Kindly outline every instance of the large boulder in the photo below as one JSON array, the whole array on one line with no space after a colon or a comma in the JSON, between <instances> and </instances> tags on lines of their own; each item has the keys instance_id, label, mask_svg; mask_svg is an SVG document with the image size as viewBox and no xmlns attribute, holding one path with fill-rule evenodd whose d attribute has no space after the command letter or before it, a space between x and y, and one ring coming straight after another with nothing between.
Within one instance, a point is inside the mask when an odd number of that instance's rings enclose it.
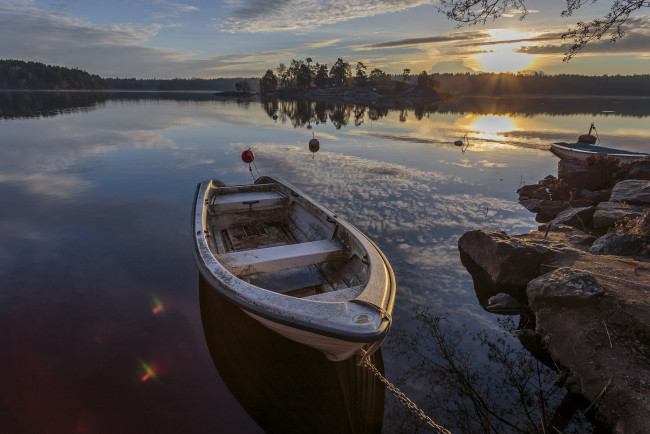
<instances>
[{"instance_id":1,"label":"large boulder","mask_svg":"<svg viewBox=\"0 0 650 434\"><path fill-rule=\"evenodd\" d=\"M626 177L627 179L646 180L650 180L650 156L629 163L627 170Z\"/></svg>"},{"instance_id":2,"label":"large boulder","mask_svg":"<svg viewBox=\"0 0 650 434\"><path fill-rule=\"evenodd\" d=\"M534 184L532 185L526 185L521 187L516 191L517 193L520 197L520 199L523 199L532 198L535 193L540 190L546 192L546 187L543 186L539 184Z\"/></svg>"},{"instance_id":3,"label":"large boulder","mask_svg":"<svg viewBox=\"0 0 650 434\"><path fill-rule=\"evenodd\" d=\"M632 218L641 216L644 212L644 208L640 206L608 201L599 203L596 208L593 217L593 225L594 229L598 229L614 225L617 222L627 217Z\"/></svg>"},{"instance_id":4,"label":"large boulder","mask_svg":"<svg viewBox=\"0 0 650 434\"><path fill-rule=\"evenodd\" d=\"M494 296L490 297L486 306L485 307L486 310L492 313L504 315L519 315L527 309L517 300L511 295L503 293L499 293Z\"/></svg>"},{"instance_id":5,"label":"large boulder","mask_svg":"<svg viewBox=\"0 0 650 434\"><path fill-rule=\"evenodd\" d=\"M532 279L540 275L539 266L547 261L550 251L547 247L523 241L510 237L504 232L490 232L479 230L473 230L462 235L458 241L458 246L461 261L470 273L474 282L474 288L479 302L485 306L489 298L501 292L509 294L523 302L526 296L525 292L526 284Z\"/></svg>"},{"instance_id":6,"label":"large boulder","mask_svg":"<svg viewBox=\"0 0 650 434\"><path fill-rule=\"evenodd\" d=\"M610 197L610 201L616 201L625 203L650 205L650 181L642 180L625 180L618 183L614 186Z\"/></svg>"},{"instance_id":7,"label":"large boulder","mask_svg":"<svg viewBox=\"0 0 650 434\"><path fill-rule=\"evenodd\" d=\"M598 304L598 298L604 294L603 288L598 283L595 277L592 273L580 271L567 267L563 267L541 276L529 282L526 291L529 302L538 306L542 304L552 304L558 307L573 307Z\"/></svg>"},{"instance_id":8,"label":"large boulder","mask_svg":"<svg viewBox=\"0 0 650 434\"><path fill-rule=\"evenodd\" d=\"M604 201L608 201L611 193L611 189L607 189L595 191L592 191L587 189L583 189L578 192L576 196L577 198L586 199L591 201L595 203L603 202Z\"/></svg>"},{"instance_id":9,"label":"large boulder","mask_svg":"<svg viewBox=\"0 0 650 434\"><path fill-rule=\"evenodd\" d=\"M472 277L476 294L479 302L484 307L488 306L490 297L503 293L510 295L523 304L526 303L525 287L528 282L534 278L548 271L547 267L561 257L574 257L586 251L587 246L581 247L572 245L567 241L568 235L582 233L572 228L562 226L569 232L565 233L550 232L546 238L543 233L534 232L516 237L512 237L503 232L491 232L479 230L472 230L462 235L458 243L461 261Z\"/></svg>"},{"instance_id":10,"label":"large boulder","mask_svg":"<svg viewBox=\"0 0 650 434\"><path fill-rule=\"evenodd\" d=\"M540 212L540 200L534 199L521 199L520 198L519 203L531 212L536 213Z\"/></svg>"},{"instance_id":11,"label":"large boulder","mask_svg":"<svg viewBox=\"0 0 650 434\"><path fill-rule=\"evenodd\" d=\"M535 318L535 330L548 354L563 371L566 387L585 398L596 413L596 418L611 427L611 431L617 433L650 433L650 366L647 356L650 345L650 269L648 264L614 256L595 256L587 254L575 261L571 269L561 268L537 278L528 285L529 307Z\"/></svg>"},{"instance_id":12,"label":"large boulder","mask_svg":"<svg viewBox=\"0 0 650 434\"><path fill-rule=\"evenodd\" d=\"M595 209L592 205L587 207L573 208L568 208L562 211L554 218L553 223L556 224L562 224L577 227L586 230L591 223Z\"/></svg>"},{"instance_id":13,"label":"large boulder","mask_svg":"<svg viewBox=\"0 0 650 434\"><path fill-rule=\"evenodd\" d=\"M555 218L559 213L569 207L568 203L563 201L541 200L539 203L539 214L544 217L551 219Z\"/></svg>"},{"instance_id":14,"label":"large boulder","mask_svg":"<svg viewBox=\"0 0 650 434\"><path fill-rule=\"evenodd\" d=\"M539 275L539 265L547 259L552 250L547 247L537 244L519 240L509 236L504 232L489 232L481 230L472 230L462 235L458 241L459 250L467 255L471 260L488 274L493 285L525 287L528 282Z\"/></svg>"},{"instance_id":15,"label":"large boulder","mask_svg":"<svg viewBox=\"0 0 650 434\"><path fill-rule=\"evenodd\" d=\"M579 160L573 159L561 159L558 165L558 178L563 181L571 187L577 189L587 189L593 191L595 191L605 187L602 172L600 169L588 166Z\"/></svg>"},{"instance_id":16,"label":"large boulder","mask_svg":"<svg viewBox=\"0 0 650 434\"><path fill-rule=\"evenodd\" d=\"M603 255L634 256L638 254L643 250L644 244L643 238L639 236L631 234L624 234L608 233L596 240L588 251L593 254Z\"/></svg>"}]
</instances>

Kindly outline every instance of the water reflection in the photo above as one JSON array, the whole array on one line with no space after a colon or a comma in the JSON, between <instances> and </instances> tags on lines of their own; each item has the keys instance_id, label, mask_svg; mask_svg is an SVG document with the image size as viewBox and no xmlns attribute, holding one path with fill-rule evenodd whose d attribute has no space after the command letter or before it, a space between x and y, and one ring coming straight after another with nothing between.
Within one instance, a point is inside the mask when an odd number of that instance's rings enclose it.
<instances>
[{"instance_id":1,"label":"water reflection","mask_svg":"<svg viewBox=\"0 0 650 434\"><path fill-rule=\"evenodd\" d=\"M43 91L0 91L0 119L28 118L39 117L49 117L92 110L104 105L108 98L107 94L103 92L63 92L53 91L49 92Z\"/></svg>"},{"instance_id":2,"label":"water reflection","mask_svg":"<svg viewBox=\"0 0 650 434\"><path fill-rule=\"evenodd\" d=\"M236 306L224 299L200 277L199 282L199 294L205 339L216 367L221 377L240 404L265 432L356 433L380 433L382 428L384 408L384 386L367 369L358 367L354 358L344 362L330 362L319 352L286 339L264 327L246 315ZM383 361L380 349L373 355L372 362L383 374Z\"/></svg>"},{"instance_id":3,"label":"water reflection","mask_svg":"<svg viewBox=\"0 0 650 434\"><path fill-rule=\"evenodd\" d=\"M266 113L274 120L276 115L283 122L289 122L295 127L305 127L309 128L313 125L325 124L328 120L338 129L349 125L360 126L367 120L376 121L386 116L391 109L398 110L400 122L405 122L409 113L409 109L413 111L414 117L420 120L428 114L437 112L438 102L430 103L422 102L406 106L406 103L394 102L387 104L375 104L371 105L355 104L343 101L312 101L304 99L288 100L281 100L274 98L262 98L261 103Z\"/></svg>"},{"instance_id":4,"label":"water reflection","mask_svg":"<svg viewBox=\"0 0 650 434\"><path fill-rule=\"evenodd\" d=\"M477 432L492 433L515 432L525 433L570 432L587 432L594 429L582 412L589 404L557 384L560 374L553 364L546 365L512 342L512 337L531 326L523 319L517 326L511 317L498 321L502 329L500 335L486 330L469 334L466 329L453 328L445 317L432 313L430 309L415 307L412 318L415 328L404 328L390 340L390 350L405 361L408 367L403 374L403 380L416 382L427 391L422 409L453 432ZM391 432L418 432L423 429L422 422L400 407L392 406L388 414ZM471 341L479 344L477 349L467 344Z\"/></svg>"}]
</instances>

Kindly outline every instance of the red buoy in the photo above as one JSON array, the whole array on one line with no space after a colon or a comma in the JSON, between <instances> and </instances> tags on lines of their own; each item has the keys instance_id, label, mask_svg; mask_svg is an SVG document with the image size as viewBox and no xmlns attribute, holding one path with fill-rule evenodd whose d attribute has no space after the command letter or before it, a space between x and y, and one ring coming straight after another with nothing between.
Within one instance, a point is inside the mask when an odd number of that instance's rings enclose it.
<instances>
[{"instance_id":1,"label":"red buoy","mask_svg":"<svg viewBox=\"0 0 650 434\"><path fill-rule=\"evenodd\" d=\"M255 158L253 151L252 151L249 149L242 152L241 158L243 162L249 164L253 162Z\"/></svg>"}]
</instances>

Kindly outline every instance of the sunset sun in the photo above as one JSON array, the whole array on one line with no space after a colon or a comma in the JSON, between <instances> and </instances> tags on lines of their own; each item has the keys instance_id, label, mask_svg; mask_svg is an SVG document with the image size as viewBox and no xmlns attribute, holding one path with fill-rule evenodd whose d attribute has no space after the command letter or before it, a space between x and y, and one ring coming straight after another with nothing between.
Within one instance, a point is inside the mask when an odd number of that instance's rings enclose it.
<instances>
[{"instance_id":1,"label":"sunset sun","mask_svg":"<svg viewBox=\"0 0 650 434\"><path fill-rule=\"evenodd\" d=\"M483 72L493 72L497 73L506 72L517 72L525 69L529 66L536 56L534 56L514 51L519 48L532 45L532 43L525 41L533 35L508 30L492 30L491 40L481 47L486 51L475 55L469 60L475 70Z\"/></svg>"},{"instance_id":2,"label":"sunset sun","mask_svg":"<svg viewBox=\"0 0 650 434\"><path fill-rule=\"evenodd\" d=\"M473 57L478 63L478 70L485 72L493 72L497 73L506 72L517 72L527 68L531 62L531 56L524 54L514 52L510 50L501 50L479 54Z\"/></svg>"}]
</instances>

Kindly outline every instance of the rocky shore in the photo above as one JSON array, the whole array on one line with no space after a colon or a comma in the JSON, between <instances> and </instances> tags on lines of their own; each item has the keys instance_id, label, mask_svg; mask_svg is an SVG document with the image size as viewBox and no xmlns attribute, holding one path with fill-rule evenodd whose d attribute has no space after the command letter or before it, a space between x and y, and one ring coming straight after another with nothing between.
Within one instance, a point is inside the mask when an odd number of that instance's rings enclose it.
<instances>
[{"instance_id":1,"label":"rocky shore","mask_svg":"<svg viewBox=\"0 0 650 434\"><path fill-rule=\"evenodd\" d=\"M472 276L479 301L488 311L504 314L522 314L520 340L541 360L556 370L569 391L581 396L596 420L615 433L650 433L650 157L624 166L607 156L586 161L561 160L558 167L558 177L550 176L534 185L523 186L518 190L521 204L536 214L541 227L531 233L511 236L503 232L469 231L458 240L461 259Z\"/></svg>"}]
</instances>

